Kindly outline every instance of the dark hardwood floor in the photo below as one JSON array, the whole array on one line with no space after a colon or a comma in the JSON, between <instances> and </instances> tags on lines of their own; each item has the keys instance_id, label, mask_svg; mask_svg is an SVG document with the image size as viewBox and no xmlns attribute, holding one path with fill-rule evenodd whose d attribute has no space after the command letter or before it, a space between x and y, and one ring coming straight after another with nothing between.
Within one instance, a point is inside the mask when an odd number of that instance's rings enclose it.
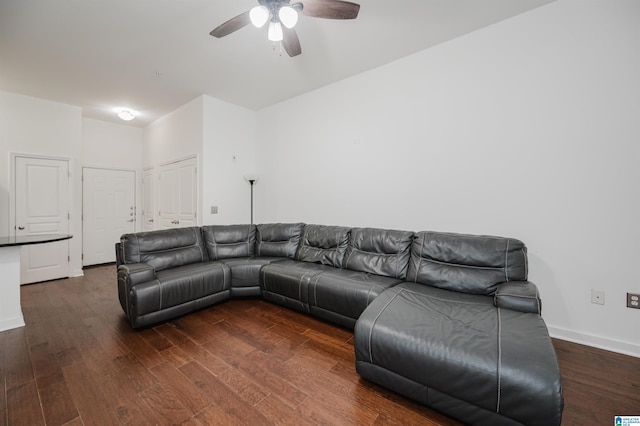
<instances>
[{"instance_id":1,"label":"dark hardwood floor","mask_svg":"<svg viewBox=\"0 0 640 426\"><path fill-rule=\"evenodd\" d=\"M175 424L199 425L226 424L271 424L454 425L459 424L445 416L359 378L355 370L352 332L260 300L232 300L149 329L134 331L127 325L117 299L115 265L86 268L84 277L23 286L21 290L26 327L0 333L0 425L132 425ZM564 425L612 425L614 415L640 415L640 359L555 340L563 376L565 396Z\"/></svg>"}]
</instances>

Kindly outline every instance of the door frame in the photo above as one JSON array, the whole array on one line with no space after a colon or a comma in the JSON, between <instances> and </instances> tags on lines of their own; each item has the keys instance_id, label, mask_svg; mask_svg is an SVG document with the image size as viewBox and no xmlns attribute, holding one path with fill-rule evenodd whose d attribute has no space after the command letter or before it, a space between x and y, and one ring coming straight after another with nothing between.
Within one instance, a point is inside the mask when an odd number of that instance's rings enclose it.
<instances>
[{"instance_id":1,"label":"door frame","mask_svg":"<svg viewBox=\"0 0 640 426\"><path fill-rule=\"evenodd\" d=\"M146 223L145 221L147 217L151 217L152 225L150 230L156 230L156 196L157 186L155 182L156 176L156 169L152 166L143 167L140 177L140 199L139 214L140 218L138 231L146 231ZM150 177L152 189L150 190L151 202L150 211L145 211L146 203L145 199L148 195L145 188L145 182L148 172L150 172Z\"/></svg>"},{"instance_id":2,"label":"door frame","mask_svg":"<svg viewBox=\"0 0 640 426\"><path fill-rule=\"evenodd\" d=\"M73 157L69 157L19 152L9 152L9 230L9 234L15 237L17 233L16 214L17 203L16 202L16 158L23 158L62 161L66 161L68 165L68 188L67 193L68 229L68 233L73 236L76 223L75 220L74 208L75 199L73 190L74 186L74 169L75 165ZM83 276L82 269L78 271L73 269L74 264L72 258L74 254L73 244L67 239L67 244L68 256L67 265L68 277Z\"/></svg>"},{"instance_id":3,"label":"door frame","mask_svg":"<svg viewBox=\"0 0 640 426\"><path fill-rule=\"evenodd\" d=\"M19 157L48 160L54 160L67 161L69 166L69 171L68 200L68 209L70 216L68 220L69 226L69 232L71 235L74 228L73 213L73 203L75 198L73 196L73 159L69 157L52 156L37 154L10 152L9 179L9 233L15 237L17 229L16 220L16 182L15 175L16 171L15 166L16 158Z\"/></svg>"}]
</instances>

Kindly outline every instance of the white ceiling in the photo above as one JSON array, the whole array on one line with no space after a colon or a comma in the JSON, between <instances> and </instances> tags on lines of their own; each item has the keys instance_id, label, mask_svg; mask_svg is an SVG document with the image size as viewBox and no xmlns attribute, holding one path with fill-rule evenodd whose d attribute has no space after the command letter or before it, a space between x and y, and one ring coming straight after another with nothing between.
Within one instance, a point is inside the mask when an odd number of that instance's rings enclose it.
<instances>
[{"instance_id":1,"label":"white ceiling","mask_svg":"<svg viewBox=\"0 0 640 426\"><path fill-rule=\"evenodd\" d=\"M296 27L302 47L302 55L292 58L266 40L266 27L259 29L248 26L222 39L213 38L208 34L215 26L257 5L257 0L0 0L0 90L13 92L80 106L85 117L118 122L112 108L122 106L141 112L131 125L144 126L202 94L255 110L365 71L551 2L552 0L362 0L357 20L339 21L301 17Z\"/></svg>"}]
</instances>

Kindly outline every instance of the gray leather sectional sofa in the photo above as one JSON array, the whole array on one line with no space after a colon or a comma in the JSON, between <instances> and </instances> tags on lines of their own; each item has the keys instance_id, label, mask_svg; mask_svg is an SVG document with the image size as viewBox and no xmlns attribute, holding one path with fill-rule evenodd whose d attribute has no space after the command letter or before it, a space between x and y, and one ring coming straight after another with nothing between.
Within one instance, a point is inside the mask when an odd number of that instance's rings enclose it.
<instances>
[{"instance_id":1,"label":"gray leather sectional sofa","mask_svg":"<svg viewBox=\"0 0 640 426\"><path fill-rule=\"evenodd\" d=\"M144 327L238 296L255 296L353 329L357 372L363 377L472 425L560 425L563 405L561 381L556 355L540 312L542 303L535 285L528 281L526 246L518 240L498 237L314 225L297 223L192 227L123 235L116 247L119 301L132 328Z\"/></svg>"}]
</instances>

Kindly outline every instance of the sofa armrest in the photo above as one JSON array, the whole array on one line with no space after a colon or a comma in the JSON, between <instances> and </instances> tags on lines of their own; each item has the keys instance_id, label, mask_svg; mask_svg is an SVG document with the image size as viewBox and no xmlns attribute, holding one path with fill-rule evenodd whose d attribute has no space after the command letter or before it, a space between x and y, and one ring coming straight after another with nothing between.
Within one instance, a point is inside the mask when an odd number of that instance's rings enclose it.
<instances>
[{"instance_id":1,"label":"sofa armrest","mask_svg":"<svg viewBox=\"0 0 640 426\"><path fill-rule=\"evenodd\" d=\"M528 281L510 281L499 284L494 296L494 305L499 308L509 309L527 313L532 313L541 314L541 300L536 285Z\"/></svg>"},{"instance_id":2,"label":"sofa armrest","mask_svg":"<svg viewBox=\"0 0 640 426\"><path fill-rule=\"evenodd\" d=\"M156 274L154 269L149 265L145 263L136 263L132 264L119 265L118 269L118 277L126 277L127 282L129 287L134 286L139 283L149 281L156 279Z\"/></svg>"},{"instance_id":3,"label":"sofa armrest","mask_svg":"<svg viewBox=\"0 0 640 426\"><path fill-rule=\"evenodd\" d=\"M117 268L124 263L122 253L122 247L120 242L116 242L115 245L116 266L116 268Z\"/></svg>"}]
</instances>

